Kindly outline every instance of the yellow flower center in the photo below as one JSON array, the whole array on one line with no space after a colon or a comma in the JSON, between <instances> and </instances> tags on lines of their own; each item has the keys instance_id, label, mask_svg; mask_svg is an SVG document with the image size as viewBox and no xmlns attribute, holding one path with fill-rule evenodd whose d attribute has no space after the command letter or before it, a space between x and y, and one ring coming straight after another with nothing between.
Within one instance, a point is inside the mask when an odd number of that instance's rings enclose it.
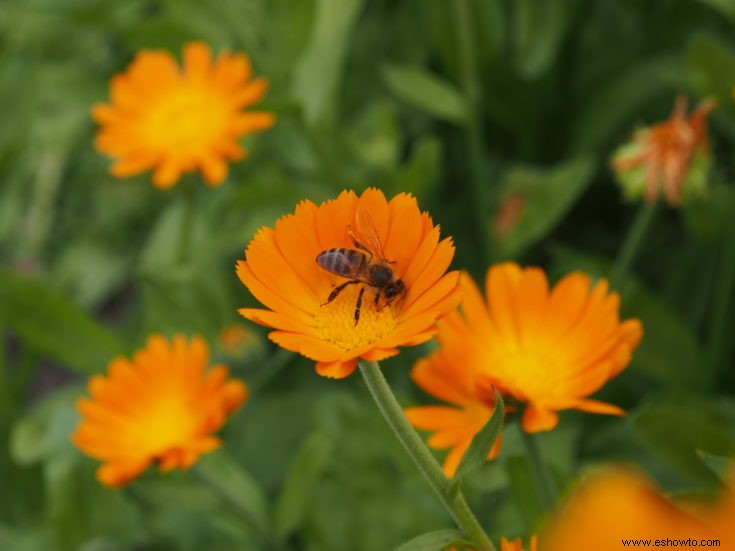
<instances>
[{"instance_id":1,"label":"yellow flower center","mask_svg":"<svg viewBox=\"0 0 735 551\"><path fill-rule=\"evenodd\" d=\"M145 450L152 455L158 455L173 447L179 446L191 439L193 426L193 412L187 409L180 396L172 396L165 400L159 399L146 410L142 420L136 423L137 439L140 449Z\"/></svg>"},{"instance_id":2,"label":"yellow flower center","mask_svg":"<svg viewBox=\"0 0 735 551\"><path fill-rule=\"evenodd\" d=\"M220 138L226 133L227 115L223 98L217 96L214 91L200 86L183 85L163 96L150 107L148 114L143 120L143 127L149 143L156 147L169 151L175 148L180 148L182 154L187 154L206 151Z\"/></svg>"},{"instance_id":3,"label":"yellow flower center","mask_svg":"<svg viewBox=\"0 0 735 551\"><path fill-rule=\"evenodd\" d=\"M502 355L502 362L506 367L510 389L520 399L532 399L551 395L557 390L560 382L569 371L568 352L565 346L557 346L547 342L532 341L522 343L517 349L504 351Z\"/></svg>"},{"instance_id":4,"label":"yellow flower center","mask_svg":"<svg viewBox=\"0 0 735 551\"><path fill-rule=\"evenodd\" d=\"M385 298L381 296L377 307L375 301L377 289L365 284L354 284L343 289L333 301L320 307L315 319L319 334L325 339L345 350L350 350L374 343L390 334L397 326L394 310L395 303L385 307ZM359 314L359 320L355 323L358 297L361 289L364 289Z\"/></svg>"}]
</instances>

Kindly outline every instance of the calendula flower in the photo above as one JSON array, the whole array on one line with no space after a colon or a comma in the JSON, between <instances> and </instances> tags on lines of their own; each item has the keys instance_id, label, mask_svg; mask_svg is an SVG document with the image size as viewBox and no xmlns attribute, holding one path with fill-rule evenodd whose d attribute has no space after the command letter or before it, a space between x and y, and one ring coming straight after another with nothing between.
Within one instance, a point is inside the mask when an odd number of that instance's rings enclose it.
<instances>
[{"instance_id":1,"label":"calendula flower","mask_svg":"<svg viewBox=\"0 0 735 551\"><path fill-rule=\"evenodd\" d=\"M545 551L564 551L590 548L590 543L594 541L594 549L599 551L618 550L625 546L625 540L631 546L644 546L642 540L650 540L647 547L685 547L703 545L706 539L710 546L716 546L713 540L719 540L718 546L730 549L735 537L735 501L733 497L732 488L725 490L723 497L713 503L700 503L701 515L693 514L684 507L666 498L643 474L630 468L617 467L590 477L570 497L557 516L551 519L542 535L542 546Z\"/></svg>"},{"instance_id":2,"label":"calendula flower","mask_svg":"<svg viewBox=\"0 0 735 551\"><path fill-rule=\"evenodd\" d=\"M501 240L505 238L509 233L517 224L525 209L528 202L528 197L520 192L512 192L503 198L494 216L492 226L492 232L494 236Z\"/></svg>"},{"instance_id":3,"label":"calendula flower","mask_svg":"<svg viewBox=\"0 0 735 551\"><path fill-rule=\"evenodd\" d=\"M110 84L111 103L95 105L92 112L94 118L101 126L95 141L96 149L116 160L110 170L115 177L129 177L153 168L153 185L166 189L177 183L183 173L200 170L207 185L215 186L221 184L228 174L227 161L243 159L246 152L237 139L249 133L263 131L274 124L274 116L267 112L242 110L260 101L268 87L265 78L252 79L250 63L245 54L233 54L223 51L214 60L209 46L200 42L192 42L183 47L183 67L179 67L171 54L165 51L143 51L138 54L126 71L113 77Z\"/></svg>"},{"instance_id":4,"label":"calendula flower","mask_svg":"<svg viewBox=\"0 0 735 551\"><path fill-rule=\"evenodd\" d=\"M637 131L631 141L616 151L611 163L627 196L634 199L644 195L646 202L654 203L662 193L669 205L679 205L685 196L695 197L704 193L710 161L707 132L707 117L717 104L711 100L703 101L690 115L686 117L687 99L685 95L678 95L672 114L668 120Z\"/></svg>"},{"instance_id":5,"label":"calendula flower","mask_svg":"<svg viewBox=\"0 0 735 551\"><path fill-rule=\"evenodd\" d=\"M279 345L316 361L316 370L320 375L336 378L346 377L355 369L358 358L375 361L397 355L399 346L417 345L430 339L436 331L435 321L456 307L459 297L457 272L445 273L455 252L450 238L440 240L439 231L427 213L420 211L414 197L402 193L388 201L381 191L369 188L360 197L351 191L342 192L336 199L317 205L307 200L301 202L293 213L280 218L273 228L261 228L247 247L244 260L237 263L237 275L266 309L243 308L239 312L246 318L274 329L268 337Z\"/></svg>"},{"instance_id":6,"label":"calendula flower","mask_svg":"<svg viewBox=\"0 0 735 551\"><path fill-rule=\"evenodd\" d=\"M217 448L221 441L212 434L223 425L227 417L244 402L247 396L247 387L240 381L227 379L227 367L217 364L207 371L208 347L203 339L195 337L188 341L182 336L175 336L171 342L159 335L152 335L145 348L136 352L132 359L117 358L110 363L107 376L93 376L87 385L92 398L79 400L77 405L82 418L72 438L73 443L87 454L104 462L97 472L98 481L109 487L123 486L156 462L162 472L175 468L187 469L195 463L201 454Z\"/></svg>"},{"instance_id":7,"label":"calendula flower","mask_svg":"<svg viewBox=\"0 0 735 551\"><path fill-rule=\"evenodd\" d=\"M618 321L619 296L609 292L606 281L601 280L593 286L588 276L578 272L568 275L551 290L543 270L536 268L522 269L513 262L490 267L486 280L486 300L470 277L463 273L461 280L463 293L462 312L448 316L439 324L438 341L442 347L426 359L418 362L412 371L413 380L426 392L453 405L424 406L406 409L407 417L417 428L436 432L427 442L434 448L452 448L444 463L444 471L451 477L472 436L488 421L494 410L492 387L521 405L525 405L521 421L522 428L529 433L553 429L558 421L557 410L574 409L596 413L620 415L624 413L619 407L587 398L606 382L625 368L642 336L642 326L638 320Z\"/></svg>"}]
</instances>

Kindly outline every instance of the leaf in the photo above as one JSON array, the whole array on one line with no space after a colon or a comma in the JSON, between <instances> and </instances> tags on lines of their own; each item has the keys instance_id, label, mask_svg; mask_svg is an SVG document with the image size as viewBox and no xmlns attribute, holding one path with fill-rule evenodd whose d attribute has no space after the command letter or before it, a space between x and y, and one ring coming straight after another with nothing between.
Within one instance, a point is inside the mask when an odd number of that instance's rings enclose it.
<instances>
[{"instance_id":1,"label":"leaf","mask_svg":"<svg viewBox=\"0 0 735 551\"><path fill-rule=\"evenodd\" d=\"M277 500L275 512L275 535L278 540L283 541L292 533L300 527L309 508L312 494L327 465L333 449L333 442L327 435L321 432L314 432L307 438L292 461L282 490Z\"/></svg>"},{"instance_id":2,"label":"leaf","mask_svg":"<svg viewBox=\"0 0 735 551\"><path fill-rule=\"evenodd\" d=\"M719 478L722 483L727 484L728 482L728 478L733 469L734 464L731 456L724 456L712 454L699 450L697 450L697 454L705 465Z\"/></svg>"},{"instance_id":3,"label":"leaf","mask_svg":"<svg viewBox=\"0 0 735 551\"><path fill-rule=\"evenodd\" d=\"M220 450L213 453L207 454L195 465L196 473L204 479L222 497L231 503L248 516L256 527L263 533L267 530L268 522L265 498L260 488L243 467L224 451Z\"/></svg>"},{"instance_id":4,"label":"leaf","mask_svg":"<svg viewBox=\"0 0 735 551\"><path fill-rule=\"evenodd\" d=\"M16 551L47 551L51 548L50 544L48 530L44 527L39 527L25 528L21 530L9 527L0 523L0 549Z\"/></svg>"},{"instance_id":5,"label":"leaf","mask_svg":"<svg viewBox=\"0 0 735 551\"><path fill-rule=\"evenodd\" d=\"M457 124L467 123L468 111L466 103L462 95L453 84L436 75L432 74L417 66L397 65L384 66L382 73L386 84L394 94L412 106L437 118Z\"/></svg>"},{"instance_id":6,"label":"leaf","mask_svg":"<svg viewBox=\"0 0 735 551\"><path fill-rule=\"evenodd\" d=\"M450 546L471 546L472 542L468 541L461 532L454 529L443 529L423 534L414 538L398 547L395 551L443 551Z\"/></svg>"},{"instance_id":7,"label":"leaf","mask_svg":"<svg viewBox=\"0 0 735 551\"><path fill-rule=\"evenodd\" d=\"M488 455L500 434L503 425L504 417L504 402L501 396L495 388L493 388L496 402L495 408L491 417L481 430L474 436L468 449L462 457L452 482L460 480L470 473L484 465L487 460Z\"/></svg>"},{"instance_id":8,"label":"leaf","mask_svg":"<svg viewBox=\"0 0 735 551\"><path fill-rule=\"evenodd\" d=\"M720 456L731 457L735 456L735 401L723 399L715 401L711 398L694 398L689 393L657 400L643 407L631 415L631 420L638 435L651 453L684 475L701 483L717 484L719 480L703 460L702 453Z\"/></svg>"},{"instance_id":9,"label":"leaf","mask_svg":"<svg viewBox=\"0 0 735 551\"><path fill-rule=\"evenodd\" d=\"M301 103L307 125L322 122L327 118L329 106L336 104L335 98L338 85L341 79L343 61L354 24L363 4L363 0L317 0L315 10L315 19L309 39L293 71L292 93Z\"/></svg>"},{"instance_id":10,"label":"leaf","mask_svg":"<svg viewBox=\"0 0 735 551\"><path fill-rule=\"evenodd\" d=\"M562 43L566 29L573 18L575 9L571 2L567 0L519 0L515 1L516 13L515 39L517 55L516 62L518 70L525 79L535 79L546 73L555 58Z\"/></svg>"},{"instance_id":11,"label":"leaf","mask_svg":"<svg viewBox=\"0 0 735 551\"><path fill-rule=\"evenodd\" d=\"M595 161L590 158L576 158L548 170L541 170L518 166L512 168L505 176L503 186L506 196L517 194L524 201L520 215L513 225L503 235L495 237L500 258L515 258L536 242L546 236L558 224L591 182L595 168Z\"/></svg>"},{"instance_id":12,"label":"leaf","mask_svg":"<svg viewBox=\"0 0 735 551\"><path fill-rule=\"evenodd\" d=\"M633 357L633 365L667 383L691 389L706 389L713 375L711 364L706 355L700 346L694 329L687 320L683 319L668 303L640 284L630 281L623 291L623 315L633 315L642 321L644 328L644 336Z\"/></svg>"},{"instance_id":13,"label":"leaf","mask_svg":"<svg viewBox=\"0 0 735 551\"><path fill-rule=\"evenodd\" d=\"M102 371L111 359L125 352L125 347L121 339L98 323L75 304L44 283L8 269L0 268L0 323L15 332L21 339L35 350L85 375Z\"/></svg>"}]
</instances>

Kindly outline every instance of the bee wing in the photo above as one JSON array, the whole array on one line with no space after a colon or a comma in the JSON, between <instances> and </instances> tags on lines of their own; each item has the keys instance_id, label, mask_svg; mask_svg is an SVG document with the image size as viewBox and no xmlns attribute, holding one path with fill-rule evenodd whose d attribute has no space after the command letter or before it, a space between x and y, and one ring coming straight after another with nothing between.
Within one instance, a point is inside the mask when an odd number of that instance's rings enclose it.
<instances>
[{"instance_id":1,"label":"bee wing","mask_svg":"<svg viewBox=\"0 0 735 551\"><path fill-rule=\"evenodd\" d=\"M382 260L386 260L385 252L384 254L381 242L376 228L372 218L366 209L359 207L356 211L355 218L357 235L364 245Z\"/></svg>"}]
</instances>

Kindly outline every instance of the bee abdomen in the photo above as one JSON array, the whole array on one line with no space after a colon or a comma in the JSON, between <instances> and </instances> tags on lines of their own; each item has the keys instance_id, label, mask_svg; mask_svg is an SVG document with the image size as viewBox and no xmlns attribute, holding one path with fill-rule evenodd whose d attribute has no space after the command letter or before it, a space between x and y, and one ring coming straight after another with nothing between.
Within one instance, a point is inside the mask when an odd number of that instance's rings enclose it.
<instances>
[{"instance_id":1,"label":"bee abdomen","mask_svg":"<svg viewBox=\"0 0 735 551\"><path fill-rule=\"evenodd\" d=\"M339 275L353 275L359 271L365 259L365 255L361 252L353 249L333 248L324 251L317 256L316 260L319 265L326 270Z\"/></svg>"}]
</instances>

